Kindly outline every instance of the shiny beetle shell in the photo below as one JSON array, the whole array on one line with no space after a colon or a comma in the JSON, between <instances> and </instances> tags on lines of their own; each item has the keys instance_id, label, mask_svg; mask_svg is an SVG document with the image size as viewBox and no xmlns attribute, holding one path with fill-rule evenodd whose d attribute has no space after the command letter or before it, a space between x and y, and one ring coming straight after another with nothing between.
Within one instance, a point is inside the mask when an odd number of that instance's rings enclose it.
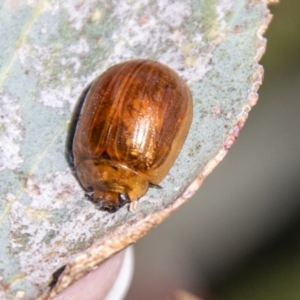
<instances>
[{"instance_id":1,"label":"shiny beetle shell","mask_svg":"<svg viewBox=\"0 0 300 300\"><path fill-rule=\"evenodd\" d=\"M94 80L85 97L76 126L72 142L72 151L76 176L89 197L100 209L115 211L126 203L137 200L144 195L150 186L157 186L167 174L179 153L186 138L192 118L192 99L186 83L170 68L158 62L147 60L133 60L115 65Z\"/></svg>"}]
</instances>

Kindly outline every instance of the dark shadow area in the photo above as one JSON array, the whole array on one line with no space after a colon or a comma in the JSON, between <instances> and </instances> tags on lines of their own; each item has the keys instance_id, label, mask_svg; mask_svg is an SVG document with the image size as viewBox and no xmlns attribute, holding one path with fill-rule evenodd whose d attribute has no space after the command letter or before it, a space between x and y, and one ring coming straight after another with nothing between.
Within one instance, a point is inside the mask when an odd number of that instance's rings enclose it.
<instances>
[{"instance_id":1,"label":"dark shadow area","mask_svg":"<svg viewBox=\"0 0 300 300\"><path fill-rule=\"evenodd\" d=\"M213 282L211 288L216 299L232 300L239 299L247 300L253 299L260 300L283 300L281 299L295 300L300 299L300 287L299 283L300 269L300 239L299 235L300 229L300 213L282 232L275 237L266 245L260 248L247 259L237 268L229 273L219 282Z\"/></svg>"},{"instance_id":2,"label":"dark shadow area","mask_svg":"<svg viewBox=\"0 0 300 300\"><path fill-rule=\"evenodd\" d=\"M67 135L65 156L66 160L72 171L74 171L74 163L72 147L74 134L75 134L77 123L79 119L82 107L84 103L87 94L92 84L91 82L84 90L80 96L75 106L71 116L69 127Z\"/></svg>"}]
</instances>

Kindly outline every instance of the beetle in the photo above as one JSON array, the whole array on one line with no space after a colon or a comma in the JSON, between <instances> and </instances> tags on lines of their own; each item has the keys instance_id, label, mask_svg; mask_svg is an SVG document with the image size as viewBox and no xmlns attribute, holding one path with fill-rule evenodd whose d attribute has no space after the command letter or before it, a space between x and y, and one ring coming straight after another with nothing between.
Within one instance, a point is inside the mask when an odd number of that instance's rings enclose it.
<instances>
[{"instance_id":1,"label":"beetle","mask_svg":"<svg viewBox=\"0 0 300 300\"><path fill-rule=\"evenodd\" d=\"M156 61L141 59L136 59L117 64L111 67L93 81L85 94L74 129L74 133L71 141L71 151L76 176L91 201L95 203L97 208L113 212L117 210L125 204L137 200L145 194L149 187L159 185L169 171L180 151L188 133L192 118L192 98L187 85L172 69Z\"/></svg>"}]
</instances>

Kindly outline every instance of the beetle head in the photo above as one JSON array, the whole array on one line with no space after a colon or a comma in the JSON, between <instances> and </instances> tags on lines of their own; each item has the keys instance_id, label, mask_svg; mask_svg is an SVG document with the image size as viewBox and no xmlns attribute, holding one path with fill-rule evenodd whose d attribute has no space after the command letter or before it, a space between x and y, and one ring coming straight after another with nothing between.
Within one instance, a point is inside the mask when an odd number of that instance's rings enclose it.
<instances>
[{"instance_id":1,"label":"beetle head","mask_svg":"<svg viewBox=\"0 0 300 300\"><path fill-rule=\"evenodd\" d=\"M121 207L130 202L136 200L145 194L149 186L149 182L145 177L120 163L111 161L111 160L100 158L102 159L85 160L76 166L76 174L86 192L86 196L93 202L96 203L97 208L108 211L113 212L117 210Z\"/></svg>"}]
</instances>

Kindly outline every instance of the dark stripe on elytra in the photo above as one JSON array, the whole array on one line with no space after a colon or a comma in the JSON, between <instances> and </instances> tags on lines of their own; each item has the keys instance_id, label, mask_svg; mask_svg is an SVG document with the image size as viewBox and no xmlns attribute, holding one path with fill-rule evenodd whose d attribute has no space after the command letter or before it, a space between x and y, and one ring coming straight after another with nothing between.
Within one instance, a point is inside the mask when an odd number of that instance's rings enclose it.
<instances>
[{"instance_id":1,"label":"dark stripe on elytra","mask_svg":"<svg viewBox=\"0 0 300 300\"><path fill-rule=\"evenodd\" d=\"M176 87L176 81L174 84L174 81L170 82L171 75L165 79L167 79L168 88L165 87L164 96L162 99L162 104L160 109L160 114L163 119L162 126L159 133L159 139L157 139L157 148L158 150L155 162L154 161L155 168L163 164L170 148L168 141L171 137L170 136L170 132L173 131L174 133L174 127L166 124L165 122L175 118L175 114L173 117L173 110L170 109L174 107L174 100L176 100L174 96L174 87ZM167 136L164 135L167 134Z\"/></svg>"},{"instance_id":2,"label":"dark stripe on elytra","mask_svg":"<svg viewBox=\"0 0 300 300\"><path fill-rule=\"evenodd\" d=\"M106 134L105 139L105 143L106 147L104 148L107 148L107 144L111 142L109 139L110 135L111 126L117 126L115 123L115 119L119 117L120 111L122 107L122 104L124 100L122 94L123 96L124 90L126 93L126 88L131 79L131 76L134 76L143 62L142 62L138 64L137 64L135 68L133 68L131 73L127 76L126 77L127 72L126 71L131 69L133 67L125 65L128 67L126 69L122 70L121 76L122 78L124 74L126 79L123 84L122 80L123 88L117 94L115 99L112 99L113 103L110 108L110 110L112 117L110 121L110 124L108 124L109 128L105 133ZM113 139L116 144L117 142L117 138ZM118 150L114 152L118 155ZM104 134L104 133L105 132L101 133Z\"/></svg>"},{"instance_id":3,"label":"dark stripe on elytra","mask_svg":"<svg viewBox=\"0 0 300 300\"><path fill-rule=\"evenodd\" d=\"M167 112L169 111L170 101L164 100L166 99L170 99L170 97L168 96L171 91L172 93L172 89L169 88L170 84L170 76L167 76L166 81L166 85L167 83L168 87L165 85L160 88L163 90L163 94L161 98L161 102L159 108L159 119L160 117L164 120L165 120ZM163 139L164 144L166 144L166 141L164 136L162 136L162 129L164 128L165 122L162 122L162 124L159 132L157 132L158 139L156 139L156 149L160 150L161 148L160 144ZM154 162L153 160L153 164L157 167L161 165L165 160L165 157L166 153L164 153L163 157L161 151L156 153L156 156Z\"/></svg>"},{"instance_id":4,"label":"dark stripe on elytra","mask_svg":"<svg viewBox=\"0 0 300 300\"><path fill-rule=\"evenodd\" d=\"M114 108L116 105L115 101L117 101L120 99L110 99L109 95L111 94L111 90L114 90L114 87L116 83L120 77L128 68L129 67L125 64L119 68L119 71L117 67L116 69L116 73L114 74L110 77L111 79L109 83L105 89L104 94L107 94L110 100L108 114L107 116L100 115L102 114L101 109L103 107L102 103L106 101L108 101L103 97L101 100L97 108L97 109L96 113L94 117L93 124L95 124L95 122L98 118L103 119L105 118L104 124L100 131L101 133L98 138L98 142L95 146L95 151L97 151L97 149L101 149L101 143L103 146L103 150L105 150L105 146L107 143L107 138L109 134L109 129L112 123L113 116L115 112L114 113ZM95 128L97 126L93 125L89 138L92 140L94 136L99 134ZM97 92L99 92L99 89L97 89Z\"/></svg>"},{"instance_id":5,"label":"dark stripe on elytra","mask_svg":"<svg viewBox=\"0 0 300 300\"><path fill-rule=\"evenodd\" d=\"M163 84L158 85L158 87L155 94L160 96L158 98L159 100L156 106L155 117L154 123L157 124L159 121L159 119L164 119L165 117L165 113L168 107L169 106L165 104L168 102L164 99L168 99L165 96L167 92L166 85L168 81L169 76L166 76L167 72L166 71L164 67L159 73L159 82ZM158 150L159 152L158 144L162 137L161 136L161 130L163 126L164 122L163 121L159 130L155 124L155 130L154 149L155 153L153 158L152 163L147 169L152 168L152 167L155 163L158 157ZM164 111L163 107L167 108Z\"/></svg>"},{"instance_id":6,"label":"dark stripe on elytra","mask_svg":"<svg viewBox=\"0 0 300 300\"><path fill-rule=\"evenodd\" d=\"M148 61L141 61L141 63L137 64L136 69L135 67L135 71L130 77L129 75L127 83L124 87L125 89L125 93L122 98L121 96L122 102L118 109L118 115L115 117L119 117L119 123L121 124L115 124L117 127L114 138L114 150L115 148L114 154L120 162L121 158L119 155L118 146L117 144L119 140L119 136L123 135L124 129L124 122L121 117L120 119L120 114L122 114L124 105L131 96L133 92L132 88L130 88L130 83L140 76L140 71L144 66L147 62ZM127 161L128 157L128 153L127 151L125 157L123 157L122 161ZM130 120L125 120L125 122L130 122ZM126 151L127 150L131 148L126 146L127 147ZM129 80L129 85L128 83Z\"/></svg>"},{"instance_id":7,"label":"dark stripe on elytra","mask_svg":"<svg viewBox=\"0 0 300 300\"><path fill-rule=\"evenodd\" d=\"M123 111L124 104L127 100L128 96L129 93L130 97L133 91L132 88L127 88L130 87L130 83L134 80L139 76L140 70L144 65L145 61L140 62L142 63L137 64L135 68L135 72L130 76L128 76L128 79L125 86L124 87L125 92L123 96L122 98L121 96L122 102L118 109L118 114L115 116L119 118L119 122L115 124L117 128L115 132L114 141L114 145L113 149L115 149L114 154L114 155L120 162L121 158L119 155L118 147L119 137L120 136L124 133L124 129L127 129L126 122L130 122L130 120L123 120L122 116L120 119L120 115L122 115ZM127 155L121 160L127 161ZM122 149L122 155L124 149ZM120 133L121 130L121 135Z\"/></svg>"},{"instance_id":8,"label":"dark stripe on elytra","mask_svg":"<svg viewBox=\"0 0 300 300\"><path fill-rule=\"evenodd\" d=\"M162 150L158 153L158 159L153 166L153 168L157 168L161 166L165 161L166 157L171 149L171 144L170 140L173 141L178 133L178 129L182 122L171 123L172 121L178 119L177 115L182 115L186 112L187 108L187 102L181 100L184 100L184 97L178 98L179 92L183 92L186 90L185 86L181 83L179 79L173 81L173 85L169 92L171 93L171 97L167 97L172 99L172 101L169 101L165 107L164 114L165 117L166 113L168 116L163 119L167 122L164 122L163 127L168 128L172 128L172 135L170 135L171 131L165 130L164 134L167 134L167 136L161 136L159 140L160 143L157 148ZM166 150L166 144L169 147ZM170 114L174 116L170 118ZM173 101L176 101L175 104Z\"/></svg>"},{"instance_id":9,"label":"dark stripe on elytra","mask_svg":"<svg viewBox=\"0 0 300 300\"><path fill-rule=\"evenodd\" d=\"M91 121L90 125L90 129L87 141L88 144L92 143L93 137L98 133L94 131L96 126L95 124L97 120L100 117L98 116L101 112L100 109L102 105L100 104L102 103L104 99L100 99L100 101L97 108L93 118ZM116 76L113 76L113 79L117 80L118 76L117 75L121 73L124 68L126 68L126 65L124 65L122 69L121 67L118 72L117 70ZM106 89L107 90L113 86L114 82L114 80L111 80ZM102 88L99 85L97 89L95 89L94 94L98 94L100 89ZM92 150L96 151L99 147L99 141L98 143L97 146L93 145L94 149ZM104 76L105 72L100 76L100 77ZM104 131L102 128L101 134L103 134L103 130ZM101 141L101 138L98 140ZM101 115L100 118L102 118Z\"/></svg>"},{"instance_id":10,"label":"dark stripe on elytra","mask_svg":"<svg viewBox=\"0 0 300 300\"><path fill-rule=\"evenodd\" d=\"M159 80L162 84L159 85L157 90L156 91L156 95L159 95L158 100L159 98L159 102L156 106L156 110L155 114L156 118L153 122L156 124L158 123L159 119L165 120L165 115L169 108L170 102L170 101L165 100L170 98L167 95L168 90L166 87L169 81L170 76L166 75L167 73L168 75L169 70L164 70L167 68L163 68L159 74ZM164 123L163 121L161 126L158 131L158 129L156 125L155 128L155 140L154 149L155 151L152 163L151 165L147 167L147 169L152 168L155 164L159 163L160 164L164 162L165 160L165 154L163 157L159 154L163 153L167 154L167 151L159 151L163 149L158 147L159 143L162 139L163 140L165 144L166 140L162 137L161 132L162 134L161 129L163 128L165 121Z\"/></svg>"},{"instance_id":11,"label":"dark stripe on elytra","mask_svg":"<svg viewBox=\"0 0 300 300\"><path fill-rule=\"evenodd\" d=\"M155 85L155 89L153 91L153 95L152 99L148 92L149 88L153 86L153 78L155 78L157 82L161 82L161 78L164 73L161 69L160 65L158 68L153 64L152 63L152 68L148 69L149 75L145 81L145 84L143 85L143 89L141 92L141 96L143 103L145 100L145 96L148 95L147 100L148 100L146 104L148 109L146 113L148 117L150 114L152 118L153 117L153 113L156 117L154 120L150 120L152 124L154 124L154 130L156 127L156 123L157 117L159 117L158 105L153 100L154 95L159 95L158 90L158 85ZM151 152L155 152L155 146L157 138L159 138L156 133L155 131L154 134L150 137L153 139L153 143L151 143L147 142L146 146L143 150L143 151L145 155L148 149ZM137 160L135 164L139 164L142 162L142 166L139 166L139 168L143 168L148 169L147 165L146 164L146 158L142 156L142 161L138 161ZM151 126L151 130L153 130L153 125L150 125ZM148 148L153 144L153 148ZM153 107L155 107L155 112L153 108Z\"/></svg>"},{"instance_id":12,"label":"dark stripe on elytra","mask_svg":"<svg viewBox=\"0 0 300 300\"><path fill-rule=\"evenodd\" d=\"M142 86L140 93L139 93L141 97L140 102L144 103L143 102L145 97L145 93L144 92L148 90L148 86L152 87L151 86L152 80L151 82L151 77L153 77L153 69L154 71L157 67L155 63L149 64L149 62L146 62L145 65L145 70L147 70L148 74L147 78L144 83L141 83L141 88ZM130 153L131 147L127 147L126 156L126 160L127 162L130 158ZM126 96L125 100L127 98ZM148 105L147 102L146 105ZM143 156L142 159L144 159ZM149 67L150 65L150 69ZM142 71L144 71L143 69ZM150 81L149 79L150 77Z\"/></svg>"}]
</instances>

